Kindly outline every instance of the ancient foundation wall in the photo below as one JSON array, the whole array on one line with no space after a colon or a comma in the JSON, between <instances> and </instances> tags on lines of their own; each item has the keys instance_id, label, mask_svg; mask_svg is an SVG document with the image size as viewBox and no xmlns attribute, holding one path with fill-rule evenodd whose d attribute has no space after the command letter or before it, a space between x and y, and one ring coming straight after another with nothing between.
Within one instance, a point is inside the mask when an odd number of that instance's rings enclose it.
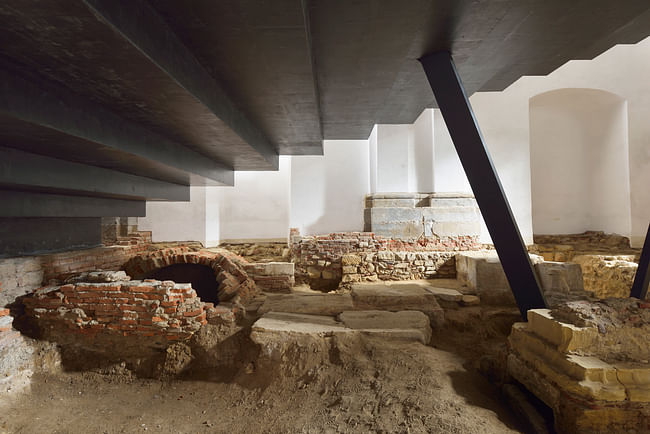
<instances>
[{"instance_id":1,"label":"ancient foundation wall","mask_svg":"<svg viewBox=\"0 0 650 434\"><path fill-rule=\"evenodd\" d=\"M411 240L404 240L380 237L370 232L349 232L317 236L303 237L293 234L291 242L292 252L296 269L296 282L309 284L316 289L335 289L341 283L382 280L401 280L438 277L453 278L455 274L454 252L469 250L477 250L482 247L477 236L460 236L447 238L427 237Z\"/></svg>"},{"instance_id":2,"label":"ancient foundation wall","mask_svg":"<svg viewBox=\"0 0 650 434\"><path fill-rule=\"evenodd\" d=\"M26 309L26 315L36 321L44 338L56 341L66 340L68 334L79 334L86 335L98 345L102 345L113 336L133 336L142 339L141 344L155 348L167 347L167 341L185 340L190 338L203 324L207 323L203 304L190 284L175 284L169 281L163 282L151 280L99 283L82 283L48 287L37 290L32 296L23 299Z\"/></svg>"}]
</instances>

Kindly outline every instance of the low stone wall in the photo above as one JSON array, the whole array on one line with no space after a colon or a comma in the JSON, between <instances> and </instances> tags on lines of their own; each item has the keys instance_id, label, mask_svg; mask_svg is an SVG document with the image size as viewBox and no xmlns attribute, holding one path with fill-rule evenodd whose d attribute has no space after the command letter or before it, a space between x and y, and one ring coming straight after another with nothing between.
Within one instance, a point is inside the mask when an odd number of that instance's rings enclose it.
<instances>
[{"instance_id":1,"label":"low stone wall","mask_svg":"<svg viewBox=\"0 0 650 434\"><path fill-rule=\"evenodd\" d=\"M380 237L370 232L349 232L317 236L303 237L293 234L291 244L297 283L308 283L315 289L336 289L340 283L345 283L366 280L400 280L418 278L455 277L454 252L469 250L477 250L482 247L475 236L461 236L450 238L424 237L414 240L404 240ZM358 256L356 263L342 264L342 256L351 254Z\"/></svg>"},{"instance_id":2,"label":"low stone wall","mask_svg":"<svg viewBox=\"0 0 650 434\"><path fill-rule=\"evenodd\" d=\"M243 266L246 272L255 282L259 289L266 292L285 293L290 292L295 283L294 272L294 264L286 262L269 262L267 263L254 263Z\"/></svg>"},{"instance_id":3,"label":"low stone wall","mask_svg":"<svg viewBox=\"0 0 650 434\"><path fill-rule=\"evenodd\" d=\"M595 302L583 301L565 303L553 310L537 309L528 311L528 323L514 323L509 340L508 373L553 410L557 432L585 433L604 432L650 432L650 348L646 342L650 328L650 303L627 298Z\"/></svg>"},{"instance_id":4,"label":"low stone wall","mask_svg":"<svg viewBox=\"0 0 650 434\"><path fill-rule=\"evenodd\" d=\"M365 281L390 280L406 280L440 278L452 278L456 277L455 252L403 252L384 251L376 253L346 254L341 257L342 271L342 283L351 283Z\"/></svg>"},{"instance_id":5,"label":"low stone wall","mask_svg":"<svg viewBox=\"0 0 650 434\"><path fill-rule=\"evenodd\" d=\"M638 265L635 261L635 255L619 255L615 256L607 255L580 255L574 257L571 262L579 264L582 270L585 289L594 293L597 298L619 297L629 297Z\"/></svg>"}]
</instances>

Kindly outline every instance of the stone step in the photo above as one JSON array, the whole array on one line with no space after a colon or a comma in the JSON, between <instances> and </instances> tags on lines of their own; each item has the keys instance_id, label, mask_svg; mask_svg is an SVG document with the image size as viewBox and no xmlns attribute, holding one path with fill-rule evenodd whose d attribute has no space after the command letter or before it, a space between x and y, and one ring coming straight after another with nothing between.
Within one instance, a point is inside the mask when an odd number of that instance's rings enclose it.
<instances>
[{"instance_id":1,"label":"stone step","mask_svg":"<svg viewBox=\"0 0 650 434\"><path fill-rule=\"evenodd\" d=\"M435 328L440 327L444 322L444 312L438 302L438 297L445 300L452 299L459 302L463 296L460 292L450 289L430 287L422 283L394 282L396 283L366 283L354 284L350 294L302 294L298 293L277 295L268 295L265 301L257 312L263 314L270 312L281 312L303 314L336 316L345 311L364 310L371 310L395 312L400 311L419 311L427 315Z\"/></svg>"},{"instance_id":2,"label":"stone step","mask_svg":"<svg viewBox=\"0 0 650 434\"><path fill-rule=\"evenodd\" d=\"M278 312L271 312L267 313L255 322L252 327L251 339L271 351L277 347L286 347L293 342L304 344L313 340L321 340L325 337L340 334L350 334L359 333L410 341L417 341L427 345L431 337L431 330L427 316L421 312L415 311L387 312L383 311L354 311L341 313L338 318L320 315L312 315Z\"/></svg>"},{"instance_id":3,"label":"stone step","mask_svg":"<svg viewBox=\"0 0 650 434\"><path fill-rule=\"evenodd\" d=\"M264 314L268 312L280 312L304 314L315 315L325 315L334 316L339 314L344 311L355 309L352 298L350 294L304 294L295 293L289 294L268 295L265 301L258 310L258 314Z\"/></svg>"},{"instance_id":4,"label":"stone step","mask_svg":"<svg viewBox=\"0 0 650 434\"><path fill-rule=\"evenodd\" d=\"M406 282L397 282L393 283L362 283L352 285L351 292L356 310L373 310L394 311L413 310L425 313L429 318L433 327L440 327L444 322L444 312L439 304L435 293L428 289L428 287L418 282L414 283Z\"/></svg>"}]
</instances>

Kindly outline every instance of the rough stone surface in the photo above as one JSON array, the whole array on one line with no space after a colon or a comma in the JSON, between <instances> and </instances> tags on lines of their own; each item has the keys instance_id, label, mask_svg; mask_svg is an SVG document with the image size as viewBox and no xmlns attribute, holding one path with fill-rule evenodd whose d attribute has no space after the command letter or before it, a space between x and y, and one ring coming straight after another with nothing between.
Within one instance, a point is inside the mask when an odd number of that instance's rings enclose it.
<instances>
[{"instance_id":1,"label":"rough stone surface","mask_svg":"<svg viewBox=\"0 0 650 434\"><path fill-rule=\"evenodd\" d=\"M354 305L357 310L378 310L393 311L414 310L422 312L428 316L433 327L441 327L444 323L444 312L438 302L435 294L428 290L426 286L420 283L411 283L401 282L388 284L384 283L378 284L365 283L353 285L351 291L352 297L354 301Z\"/></svg>"},{"instance_id":2,"label":"rough stone surface","mask_svg":"<svg viewBox=\"0 0 650 434\"><path fill-rule=\"evenodd\" d=\"M634 262L634 255L620 255L616 256L608 255L579 255L572 258L572 262L580 266L583 274L585 290L593 292L595 296L599 298L618 297L628 297L633 283L638 264Z\"/></svg>"},{"instance_id":3,"label":"rough stone surface","mask_svg":"<svg viewBox=\"0 0 650 434\"><path fill-rule=\"evenodd\" d=\"M405 333L401 336L415 335L419 335L418 340L426 345L430 340L432 333L428 317L424 313L417 311L400 311L396 312L378 311L353 311L351 312L343 312L338 316L338 320L343 323L346 327L357 330L387 331L395 335L399 329Z\"/></svg>"},{"instance_id":4,"label":"rough stone surface","mask_svg":"<svg viewBox=\"0 0 650 434\"><path fill-rule=\"evenodd\" d=\"M259 315L269 312L281 312L305 314L318 315L337 315L342 312L348 310L354 310L353 298L348 294L288 294L286 295L269 295L263 304L258 310Z\"/></svg>"},{"instance_id":5,"label":"rough stone surface","mask_svg":"<svg viewBox=\"0 0 650 434\"><path fill-rule=\"evenodd\" d=\"M438 299L446 301L455 302L459 302L463 300L463 294L458 291L454 289L437 287L432 285L426 287L427 290L435 295Z\"/></svg>"},{"instance_id":6,"label":"rough stone surface","mask_svg":"<svg viewBox=\"0 0 650 434\"><path fill-rule=\"evenodd\" d=\"M261 346L264 353L272 359L278 359L291 348L297 346L319 348L322 352L327 345L324 338L335 335L346 334L364 333L405 340L415 340L427 344L431 335L427 317L419 312L398 313L384 312L355 312L349 315L345 313L340 315L349 322L351 326L347 325L344 321L328 316L312 315L277 312L269 312L255 322L252 327L251 338L254 342Z\"/></svg>"},{"instance_id":7,"label":"rough stone surface","mask_svg":"<svg viewBox=\"0 0 650 434\"><path fill-rule=\"evenodd\" d=\"M92 271L90 272L85 272L81 273L68 277L65 281L65 283L76 283L81 282L98 283L102 283L124 281L128 281L132 278L123 271Z\"/></svg>"},{"instance_id":8,"label":"rough stone surface","mask_svg":"<svg viewBox=\"0 0 650 434\"><path fill-rule=\"evenodd\" d=\"M545 309L528 311L528 323L514 324L509 340L508 373L553 409L558 432L621 432L631 430L642 432L650 431L650 347L646 341L650 331L650 305L634 299L611 299L604 301L567 302L551 310Z\"/></svg>"},{"instance_id":9,"label":"rough stone surface","mask_svg":"<svg viewBox=\"0 0 650 434\"><path fill-rule=\"evenodd\" d=\"M255 282L257 286L261 291L270 292L286 293L290 292L295 283L294 272L294 264L289 262L265 262L263 263L254 263L246 265L244 268L246 272Z\"/></svg>"},{"instance_id":10,"label":"rough stone surface","mask_svg":"<svg viewBox=\"0 0 650 434\"><path fill-rule=\"evenodd\" d=\"M313 289L334 290L342 283L347 284L364 281L391 280L403 280L429 278L456 278L454 258L454 252L482 248L474 238L461 236L444 238L433 236L410 240L386 238L367 232L334 233L320 236L302 237L294 232L291 238L292 257L296 267L296 283L309 283Z\"/></svg>"}]
</instances>

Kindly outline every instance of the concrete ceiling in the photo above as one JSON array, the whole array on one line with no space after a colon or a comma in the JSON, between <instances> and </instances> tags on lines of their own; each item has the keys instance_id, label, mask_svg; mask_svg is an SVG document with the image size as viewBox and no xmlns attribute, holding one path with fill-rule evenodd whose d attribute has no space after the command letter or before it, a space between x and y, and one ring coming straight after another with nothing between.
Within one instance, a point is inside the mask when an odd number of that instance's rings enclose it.
<instances>
[{"instance_id":1,"label":"concrete ceiling","mask_svg":"<svg viewBox=\"0 0 650 434\"><path fill-rule=\"evenodd\" d=\"M381 0L22 0L0 4L0 146L28 153L7 153L23 166L35 154L177 185L231 185L234 170L276 170L279 155L320 155L323 139L366 139L375 123L412 123L424 108L436 105L417 58L440 48L451 51L468 92L502 90L523 75L546 75L570 59L590 59L618 43L635 43L650 35L650 2L646 0L412 0L407 1ZM125 197L126 191L88 192L88 196ZM14 186L7 174L0 173L0 186ZM47 191L41 180L23 188ZM52 172L72 170L68 164L52 165ZM52 185L53 192L61 193L61 186ZM78 184L85 183L80 170Z\"/></svg>"}]
</instances>

